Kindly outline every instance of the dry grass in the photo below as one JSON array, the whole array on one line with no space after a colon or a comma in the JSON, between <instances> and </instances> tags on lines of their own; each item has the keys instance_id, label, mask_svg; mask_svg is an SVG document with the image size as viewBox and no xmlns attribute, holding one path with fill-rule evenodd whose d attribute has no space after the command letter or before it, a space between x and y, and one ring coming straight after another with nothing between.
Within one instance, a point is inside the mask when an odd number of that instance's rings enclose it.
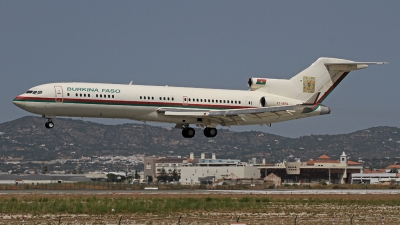
<instances>
[{"instance_id":1,"label":"dry grass","mask_svg":"<svg viewBox=\"0 0 400 225\"><path fill-rule=\"evenodd\" d=\"M309 195L249 195L221 194L178 195L130 194L118 195L114 194L104 195L33 195L9 195L0 197L0 224L21 224L22 220L27 224L58 224L60 217L62 224L118 224L120 216L122 216L121 224L177 224L178 218L182 215L181 224L228 224L240 215L240 221L249 224L293 224L296 215L298 224L346 224L350 224L350 218L354 213L353 224L381 224L383 216L384 224L400 224L400 195L321 195L317 194Z\"/></svg>"}]
</instances>

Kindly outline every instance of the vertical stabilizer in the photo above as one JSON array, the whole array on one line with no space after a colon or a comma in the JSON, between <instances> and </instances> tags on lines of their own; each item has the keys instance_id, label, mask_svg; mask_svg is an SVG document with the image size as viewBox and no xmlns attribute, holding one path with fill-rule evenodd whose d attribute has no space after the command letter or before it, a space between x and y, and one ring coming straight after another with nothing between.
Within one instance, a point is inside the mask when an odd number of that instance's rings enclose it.
<instances>
[{"instance_id":1,"label":"vertical stabilizer","mask_svg":"<svg viewBox=\"0 0 400 225\"><path fill-rule=\"evenodd\" d=\"M299 100L304 102L304 104L312 104L316 106L320 104L333 90L347 75L350 71L367 68L369 64L387 64L383 62L356 62L344 59L328 58L322 57L324 58L320 58L307 68L295 76L288 80L280 79L266 79L265 86L256 90Z\"/></svg>"}]
</instances>

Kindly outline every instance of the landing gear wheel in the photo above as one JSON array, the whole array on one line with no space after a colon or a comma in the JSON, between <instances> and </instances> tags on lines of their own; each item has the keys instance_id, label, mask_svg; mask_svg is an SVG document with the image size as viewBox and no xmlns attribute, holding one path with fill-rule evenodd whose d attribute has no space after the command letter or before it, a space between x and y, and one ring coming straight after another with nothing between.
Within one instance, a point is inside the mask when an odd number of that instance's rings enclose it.
<instances>
[{"instance_id":1,"label":"landing gear wheel","mask_svg":"<svg viewBox=\"0 0 400 225\"><path fill-rule=\"evenodd\" d=\"M183 128L182 131L182 136L186 138L193 138L195 135L195 130L193 128L187 127L188 128Z\"/></svg>"},{"instance_id":2,"label":"landing gear wheel","mask_svg":"<svg viewBox=\"0 0 400 225\"><path fill-rule=\"evenodd\" d=\"M45 127L48 129L50 129L54 127L54 124L51 119L48 119L48 122L45 123Z\"/></svg>"},{"instance_id":3,"label":"landing gear wheel","mask_svg":"<svg viewBox=\"0 0 400 225\"><path fill-rule=\"evenodd\" d=\"M204 129L204 135L207 137L215 137L217 134L217 129L215 128L208 128L208 127Z\"/></svg>"}]
</instances>

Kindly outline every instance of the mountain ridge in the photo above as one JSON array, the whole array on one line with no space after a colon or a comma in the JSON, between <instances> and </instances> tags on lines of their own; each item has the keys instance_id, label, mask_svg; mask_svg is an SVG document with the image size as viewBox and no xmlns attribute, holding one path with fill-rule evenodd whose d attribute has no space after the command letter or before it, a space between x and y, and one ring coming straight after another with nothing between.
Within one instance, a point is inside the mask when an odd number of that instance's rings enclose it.
<instances>
[{"instance_id":1,"label":"mountain ridge","mask_svg":"<svg viewBox=\"0 0 400 225\"><path fill-rule=\"evenodd\" d=\"M323 154L327 154L333 159L338 159L340 154L344 151L354 160L362 158L399 157L400 143L400 128L384 126L380 127L374 127L345 134L324 135L306 135L296 138L285 137L258 131L250 131L236 132L224 129L219 129L218 137L212 138L203 137L201 129L196 129L197 135L191 139L186 139L181 136L181 130L170 127L151 126L144 124L128 123L116 125L107 125L88 121L60 118L54 119L56 126L52 129L47 129L43 126L45 121L42 117L28 116L0 124L0 156L5 157L12 156L32 160L47 160L59 158L70 158L70 152L75 152L75 157L98 155L124 155L141 154L162 156L169 155L175 155L188 156L191 151L196 155L216 153L219 158L236 158L244 160L255 158L266 158L268 162L275 162L290 158L299 158L303 160L314 159Z\"/></svg>"}]
</instances>

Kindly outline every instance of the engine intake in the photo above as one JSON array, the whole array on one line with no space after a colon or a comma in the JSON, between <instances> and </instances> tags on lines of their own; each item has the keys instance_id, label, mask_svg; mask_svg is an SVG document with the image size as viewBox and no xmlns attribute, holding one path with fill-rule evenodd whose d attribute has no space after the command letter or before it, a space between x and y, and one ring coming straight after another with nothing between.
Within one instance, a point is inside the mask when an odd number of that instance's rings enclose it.
<instances>
[{"instance_id":1,"label":"engine intake","mask_svg":"<svg viewBox=\"0 0 400 225\"><path fill-rule=\"evenodd\" d=\"M249 78L247 84L248 82L248 85L252 91L256 90L260 88L265 87L267 80L266 78Z\"/></svg>"}]
</instances>

